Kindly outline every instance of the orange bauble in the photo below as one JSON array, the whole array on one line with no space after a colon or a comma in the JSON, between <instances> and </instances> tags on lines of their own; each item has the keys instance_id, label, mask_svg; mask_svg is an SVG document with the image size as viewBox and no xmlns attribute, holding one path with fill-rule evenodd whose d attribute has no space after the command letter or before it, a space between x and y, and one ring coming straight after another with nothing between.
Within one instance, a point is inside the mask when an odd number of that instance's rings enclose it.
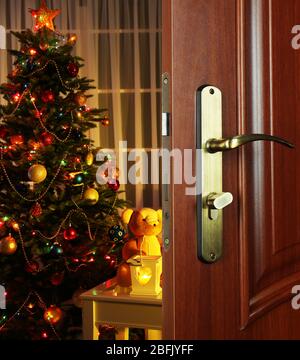
<instances>
[{"instance_id":1,"label":"orange bauble","mask_svg":"<svg viewBox=\"0 0 300 360\"><path fill-rule=\"evenodd\" d=\"M54 325L60 321L62 317L62 310L56 306L52 305L49 308L48 307L44 313L44 317L45 321L49 322L53 325Z\"/></svg>"},{"instance_id":2,"label":"orange bauble","mask_svg":"<svg viewBox=\"0 0 300 360\"><path fill-rule=\"evenodd\" d=\"M137 241L135 240L128 240L130 241L126 242L122 249L122 258L126 261L133 256L139 254L140 252L137 245Z\"/></svg>"},{"instance_id":3,"label":"orange bauble","mask_svg":"<svg viewBox=\"0 0 300 360\"><path fill-rule=\"evenodd\" d=\"M128 264L124 263L118 267L117 276L117 278L116 279L119 286L124 287L130 287L131 285L131 280L130 267Z\"/></svg>"}]
</instances>

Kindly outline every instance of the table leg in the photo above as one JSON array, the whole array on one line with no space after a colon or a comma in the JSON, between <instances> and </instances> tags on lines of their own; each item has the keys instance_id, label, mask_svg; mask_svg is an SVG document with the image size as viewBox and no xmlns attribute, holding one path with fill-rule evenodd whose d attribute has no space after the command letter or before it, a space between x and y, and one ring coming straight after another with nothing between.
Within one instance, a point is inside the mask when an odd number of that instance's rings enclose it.
<instances>
[{"instance_id":1,"label":"table leg","mask_svg":"<svg viewBox=\"0 0 300 360\"><path fill-rule=\"evenodd\" d=\"M116 327L116 332L115 339L118 340L129 340L129 328L127 327Z\"/></svg>"},{"instance_id":2,"label":"table leg","mask_svg":"<svg viewBox=\"0 0 300 360\"><path fill-rule=\"evenodd\" d=\"M145 329L145 336L146 340L162 340L162 331L160 330L149 329Z\"/></svg>"},{"instance_id":3,"label":"table leg","mask_svg":"<svg viewBox=\"0 0 300 360\"><path fill-rule=\"evenodd\" d=\"M99 332L96 326L95 322L96 318L95 313L95 302L91 301L83 301L83 339L86 340L98 340L98 334Z\"/></svg>"}]
</instances>

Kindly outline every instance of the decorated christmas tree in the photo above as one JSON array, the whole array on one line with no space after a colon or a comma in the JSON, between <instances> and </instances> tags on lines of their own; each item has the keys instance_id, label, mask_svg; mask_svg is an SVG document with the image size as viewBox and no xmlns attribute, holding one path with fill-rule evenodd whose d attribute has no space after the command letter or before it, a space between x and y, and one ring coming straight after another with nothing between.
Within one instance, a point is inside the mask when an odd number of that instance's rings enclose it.
<instances>
[{"instance_id":1,"label":"decorated christmas tree","mask_svg":"<svg viewBox=\"0 0 300 360\"><path fill-rule=\"evenodd\" d=\"M15 58L13 71L8 75L8 82L0 86L0 92L7 103L0 108L0 285L5 288L6 309L0 310L0 338L40 339L67 338L69 328L76 325L71 311L63 310L64 303L73 296L76 304L80 292L114 275L118 246L122 241L122 230L119 226L118 209L124 206L124 201L118 198L119 190L117 170L106 185L99 185L96 180L97 169L100 164L95 161L95 150L86 134L98 121L106 127L109 122L106 110L92 109L87 107L88 90L92 89L91 80L78 76L84 60L71 54L77 39L75 34L63 35L57 31L52 23L61 10L49 10L43 0L39 9L30 11L35 21L34 29L14 34L21 44L20 49L10 51Z\"/></svg>"}]
</instances>

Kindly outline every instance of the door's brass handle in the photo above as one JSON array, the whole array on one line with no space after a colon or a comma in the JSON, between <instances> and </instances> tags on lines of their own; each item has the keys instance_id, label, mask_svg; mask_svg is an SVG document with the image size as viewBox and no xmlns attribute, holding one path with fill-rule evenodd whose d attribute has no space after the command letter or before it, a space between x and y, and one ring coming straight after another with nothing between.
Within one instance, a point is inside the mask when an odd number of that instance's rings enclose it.
<instances>
[{"instance_id":1,"label":"door's brass handle","mask_svg":"<svg viewBox=\"0 0 300 360\"><path fill-rule=\"evenodd\" d=\"M230 138L216 139L212 139L208 140L206 144L206 148L209 153L213 153L222 152L234 149L246 144L250 142L259 141L273 141L290 148L294 148L294 145L283 139L278 137L264 134L252 134L248 135L238 135Z\"/></svg>"}]
</instances>

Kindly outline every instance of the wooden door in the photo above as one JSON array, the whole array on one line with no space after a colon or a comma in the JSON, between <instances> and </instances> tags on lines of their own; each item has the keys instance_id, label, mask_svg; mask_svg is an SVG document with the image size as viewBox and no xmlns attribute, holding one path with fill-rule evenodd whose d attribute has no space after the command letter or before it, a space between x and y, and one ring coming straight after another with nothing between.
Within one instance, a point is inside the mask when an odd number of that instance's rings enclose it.
<instances>
[{"instance_id":1,"label":"wooden door","mask_svg":"<svg viewBox=\"0 0 300 360\"><path fill-rule=\"evenodd\" d=\"M300 0L163 0L163 68L171 77L172 126L171 139L173 148L187 149L196 147L195 119L195 105L196 91L201 85L210 84L221 89L223 96L223 136L249 133L260 133L273 134L287 139L296 145L294 150L266 142L253 143L223 155L223 188L233 194L235 202L224 211L224 248L222 260L209 266L198 260L196 246L196 198L185 194L185 185L172 185L171 238L170 248L164 255L164 338L169 339L300 339L300 311L293 310L291 304L292 288L300 282L300 139L300 51L293 48L297 40L291 29L300 22Z\"/></svg>"}]
</instances>

